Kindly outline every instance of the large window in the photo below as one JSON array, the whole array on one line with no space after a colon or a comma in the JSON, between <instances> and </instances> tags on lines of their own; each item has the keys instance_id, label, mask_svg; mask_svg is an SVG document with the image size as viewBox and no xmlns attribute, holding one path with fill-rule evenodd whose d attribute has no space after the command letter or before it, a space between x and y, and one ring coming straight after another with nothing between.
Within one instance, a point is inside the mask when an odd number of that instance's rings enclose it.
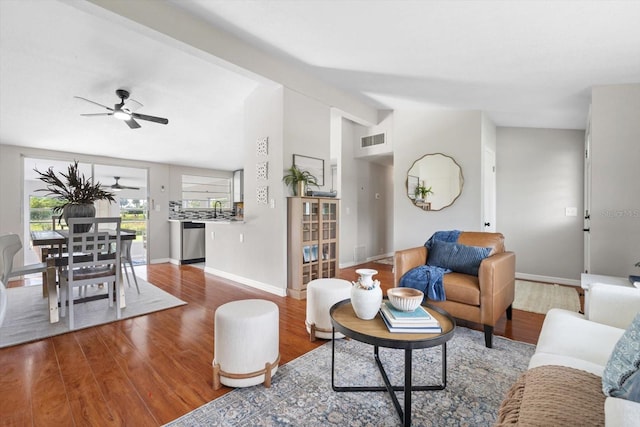
<instances>
[{"instance_id":1,"label":"large window","mask_svg":"<svg viewBox=\"0 0 640 427\"><path fill-rule=\"evenodd\" d=\"M182 175L182 198L183 208L213 208L216 202L220 202L221 207L231 209L231 187L232 177L211 177L188 175Z\"/></svg>"},{"instance_id":2,"label":"large window","mask_svg":"<svg viewBox=\"0 0 640 427\"><path fill-rule=\"evenodd\" d=\"M53 217L52 208L63 204L59 201L50 197L34 196L29 196L29 231L53 230ZM58 228L58 224L56 223L56 228Z\"/></svg>"}]
</instances>

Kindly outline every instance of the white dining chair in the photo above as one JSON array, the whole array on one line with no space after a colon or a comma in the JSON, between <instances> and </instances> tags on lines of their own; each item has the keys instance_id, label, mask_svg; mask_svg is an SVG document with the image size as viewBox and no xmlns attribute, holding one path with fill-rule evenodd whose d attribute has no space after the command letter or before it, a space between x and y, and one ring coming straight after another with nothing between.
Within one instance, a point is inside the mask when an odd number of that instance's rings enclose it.
<instances>
[{"instance_id":1,"label":"white dining chair","mask_svg":"<svg viewBox=\"0 0 640 427\"><path fill-rule=\"evenodd\" d=\"M69 316L69 328L74 330L74 288L95 284L107 283L109 306L113 306L115 296L116 319L121 318L120 285L121 263L121 219L117 217L105 217L101 218L73 218L69 219L68 244L69 249L68 262L68 268L60 273L61 280L60 289L61 299L60 308L61 316L65 317L67 301ZM86 225L87 223L93 225L89 231L83 232L77 230L76 225Z\"/></svg>"},{"instance_id":2,"label":"white dining chair","mask_svg":"<svg viewBox=\"0 0 640 427\"><path fill-rule=\"evenodd\" d=\"M131 283L129 277L127 269L127 263L130 267L133 278L138 294L140 294L140 291L135 272L133 264L131 252L133 240L121 240L121 261L124 272L127 282L128 286L131 287ZM129 229L121 229L121 232L133 233L135 234L137 230Z\"/></svg>"},{"instance_id":3,"label":"white dining chair","mask_svg":"<svg viewBox=\"0 0 640 427\"><path fill-rule=\"evenodd\" d=\"M19 236L16 234L6 234L0 236L0 280L6 287L10 278L14 277L23 276L29 274L46 272L47 266L45 262L35 264L31 264L20 267L14 268L13 263L15 255L22 249L22 243Z\"/></svg>"}]
</instances>

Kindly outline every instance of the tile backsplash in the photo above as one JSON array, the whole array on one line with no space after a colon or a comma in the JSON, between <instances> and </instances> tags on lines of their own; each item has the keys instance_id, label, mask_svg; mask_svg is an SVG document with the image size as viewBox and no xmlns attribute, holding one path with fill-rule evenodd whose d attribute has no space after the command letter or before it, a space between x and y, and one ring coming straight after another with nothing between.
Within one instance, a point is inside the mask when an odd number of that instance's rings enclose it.
<instances>
[{"instance_id":1,"label":"tile backsplash","mask_svg":"<svg viewBox=\"0 0 640 427\"><path fill-rule=\"evenodd\" d=\"M194 209L192 208L186 209L182 207L182 200L177 200L175 201L169 201L169 219L181 220L182 219L192 219L196 220L207 219L214 219L214 209Z\"/></svg>"}]
</instances>

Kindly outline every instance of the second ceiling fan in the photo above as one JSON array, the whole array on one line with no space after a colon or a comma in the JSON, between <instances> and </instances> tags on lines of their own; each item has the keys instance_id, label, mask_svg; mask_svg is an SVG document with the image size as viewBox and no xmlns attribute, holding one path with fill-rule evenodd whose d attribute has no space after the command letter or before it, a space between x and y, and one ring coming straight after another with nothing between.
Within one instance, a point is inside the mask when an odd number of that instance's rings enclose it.
<instances>
[{"instance_id":1,"label":"second ceiling fan","mask_svg":"<svg viewBox=\"0 0 640 427\"><path fill-rule=\"evenodd\" d=\"M114 176L115 182L114 184L110 186L110 189L114 191L120 191L124 189L139 190L140 188L138 187L126 186L119 184L119 181L120 177L118 176Z\"/></svg>"},{"instance_id":2,"label":"second ceiling fan","mask_svg":"<svg viewBox=\"0 0 640 427\"><path fill-rule=\"evenodd\" d=\"M149 121L162 124L168 124L168 119L159 117L135 113L136 110L143 106L141 103L132 99L129 99L130 94L127 90L121 89L116 90L116 94L120 99L120 103L115 104L113 108L79 96L74 97L104 108L110 112L106 113L92 113L80 114L83 116L112 116L123 121L132 129L136 129L141 127L139 123L134 119Z\"/></svg>"}]
</instances>

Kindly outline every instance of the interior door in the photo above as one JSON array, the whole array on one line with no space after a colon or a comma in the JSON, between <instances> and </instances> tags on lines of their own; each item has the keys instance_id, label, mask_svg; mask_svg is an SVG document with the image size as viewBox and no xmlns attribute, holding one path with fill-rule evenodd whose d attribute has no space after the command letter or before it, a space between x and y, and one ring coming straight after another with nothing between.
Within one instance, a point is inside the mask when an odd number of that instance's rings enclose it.
<instances>
[{"instance_id":1,"label":"interior door","mask_svg":"<svg viewBox=\"0 0 640 427\"><path fill-rule=\"evenodd\" d=\"M584 222L583 227L584 233L584 272L589 274L591 261L590 252L590 226L591 204L591 128L589 120L585 134L585 151L584 174L584 181L583 185L584 191Z\"/></svg>"},{"instance_id":2,"label":"interior door","mask_svg":"<svg viewBox=\"0 0 640 427\"><path fill-rule=\"evenodd\" d=\"M484 148L483 171L483 210L483 222L482 227L483 231L492 232L496 232L496 159L495 152L488 148Z\"/></svg>"}]
</instances>

